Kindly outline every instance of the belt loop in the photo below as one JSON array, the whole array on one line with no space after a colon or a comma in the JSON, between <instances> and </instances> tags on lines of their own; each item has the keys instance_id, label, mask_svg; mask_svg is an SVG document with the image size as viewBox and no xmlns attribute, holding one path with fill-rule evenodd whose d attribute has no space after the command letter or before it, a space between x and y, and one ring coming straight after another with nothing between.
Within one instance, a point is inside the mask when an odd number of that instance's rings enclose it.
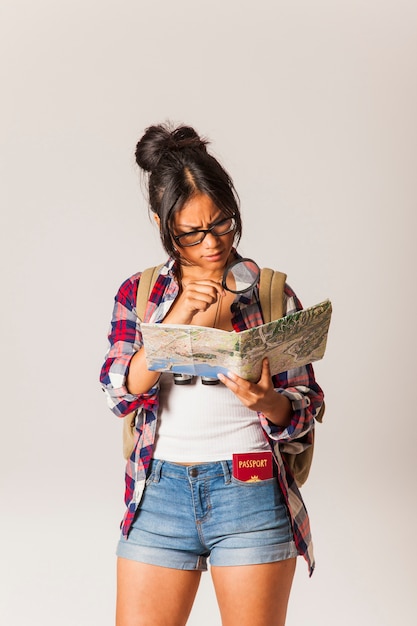
<instances>
[{"instance_id":1,"label":"belt loop","mask_svg":"<svg viewBox=\"0 0 417 626\"><path fill-rule=\"evenodd\" d=\"M228 461L221 461L223 472L224 476L225 484L229 484L231 481L231 474Z\"/></svg>"},{"instance_id":2,"label":"belt loop","mask_svg":"<svg viewBox=\"0 0 417 626\"><path fill-rule=\"evenodd\" d=\"M157 460L156 466L155 467L153 471L153 475L152 480L153 482L158 483L160 479L161 475L162 467L164 462L161 460Z\"/></svg>"}]
</instances>

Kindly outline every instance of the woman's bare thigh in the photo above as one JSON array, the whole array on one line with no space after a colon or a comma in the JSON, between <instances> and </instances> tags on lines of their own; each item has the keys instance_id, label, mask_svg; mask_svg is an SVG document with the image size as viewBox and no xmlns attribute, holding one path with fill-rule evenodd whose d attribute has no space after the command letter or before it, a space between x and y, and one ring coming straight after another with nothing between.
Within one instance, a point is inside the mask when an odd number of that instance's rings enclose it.
<instances>
[{"instance_id":1,"label":"woman's bare thigh","mask_svg":"<svg viewBox=\"0 0 417 626\"><path fill-rule=\"evenodd\" d=\"M292 558L282 561L264 564L243 566L211 567L211 572L221 615L223 626L284 626L290 592L295 571L296 559Z\"/></svg>"},{"instance_id":2,"label":"woman's bare thigh","mask_svg":"<svg viewBox=\"0 0 417 626\"><path fill-rule=\"evenodd\" d=\"M198 588L201 575L201 571L180 570L151 565L119 557L117 564L117 585L116 626L184 626L191 611Z\"/></svg>"}]
</instances>

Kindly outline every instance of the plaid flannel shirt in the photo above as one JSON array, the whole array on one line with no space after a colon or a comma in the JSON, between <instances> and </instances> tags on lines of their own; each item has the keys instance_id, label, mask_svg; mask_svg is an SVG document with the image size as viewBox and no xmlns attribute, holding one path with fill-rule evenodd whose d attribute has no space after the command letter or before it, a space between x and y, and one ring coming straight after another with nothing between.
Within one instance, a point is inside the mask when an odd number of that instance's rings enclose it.
<instances>
[{"instance_id":1,"label":"plaid flannel shirt","mask_svg":"<svg viewBox=\"0 0 417 626\"><path fill-rule=\"evenodd\" d=\"M141 273L139 272L128 279L122 284L116 296L110 330L108 335L109 345L100 376L101 385L106 394L109 407L116 416L123 417L129 413L137 411L134 449L126 465L125 480L125 501L127 509L121 524L122 534L127 537L144 491L147 471L152 457L159 403L159 388L158 383L144 395L131 395L125 385L131 358L142 345L140 325L136 310L136 296ZM286 395L292 403L293 413L291 423L285 428L271 424L263 414L259 413L260 422L270 441L278 470L278 482L285 499L292 524L294 539L299 554L304 556L308 564L310 576L314 569L314 556L308 515L299 490L293 478L284 465L280 451L299 452L311 445L314 420L323 402L323 392L316 382L312 366L308 365L273 376L274 387L277 392ZM178 293L178 285L173 276L174 261L170 259L162 268L153 288L144 316L145 322L162 322ZM232 308L232 325L237 332L262 324L263 320L257 295L254 290L248 294L237 295ZM286 314L302 309L302 305L291 288L286 284L284 289L286 302Z\"/></svg>"}]
</instances>

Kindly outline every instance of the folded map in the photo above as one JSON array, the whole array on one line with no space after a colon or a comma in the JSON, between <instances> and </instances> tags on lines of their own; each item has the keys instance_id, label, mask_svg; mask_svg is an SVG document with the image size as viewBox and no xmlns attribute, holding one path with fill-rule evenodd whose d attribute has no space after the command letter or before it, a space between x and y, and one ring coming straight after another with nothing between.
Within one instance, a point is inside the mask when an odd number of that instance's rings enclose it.
<instances>
[{"instance_id":1,"label":"folded map","mask_svg":"<svg viewBox=\"0 0 417 626\"><path fill-rule=\"evenodd\" d=\"M154 323L141 323L141 329L148 369L216 378L219 372L225 374L230 370L243 378L252 381L259 381L263 358L268 357L272 375L293 369L321 359L324 356L332 311L330 299L320 303L266 324L238 332L198 326Z\"/></svg>"}]
</instances>

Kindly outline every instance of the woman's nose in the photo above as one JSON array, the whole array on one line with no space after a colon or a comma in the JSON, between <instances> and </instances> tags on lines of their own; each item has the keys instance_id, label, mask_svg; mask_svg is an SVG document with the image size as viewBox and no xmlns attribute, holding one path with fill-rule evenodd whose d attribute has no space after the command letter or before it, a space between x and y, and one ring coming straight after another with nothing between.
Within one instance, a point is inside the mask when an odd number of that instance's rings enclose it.
<instances>
[{"instance_id":1,"label":"woman's nose","mask_svg":"<svg viewBox=\"0 0 417 626\"><path fill-rule=\"evenodd\" d=\"M212 232L208 232L204 238L204 242L205 246L209 248L216 247L218 243L219 236L216 235Z\"/></svg>"}]
</instances>

